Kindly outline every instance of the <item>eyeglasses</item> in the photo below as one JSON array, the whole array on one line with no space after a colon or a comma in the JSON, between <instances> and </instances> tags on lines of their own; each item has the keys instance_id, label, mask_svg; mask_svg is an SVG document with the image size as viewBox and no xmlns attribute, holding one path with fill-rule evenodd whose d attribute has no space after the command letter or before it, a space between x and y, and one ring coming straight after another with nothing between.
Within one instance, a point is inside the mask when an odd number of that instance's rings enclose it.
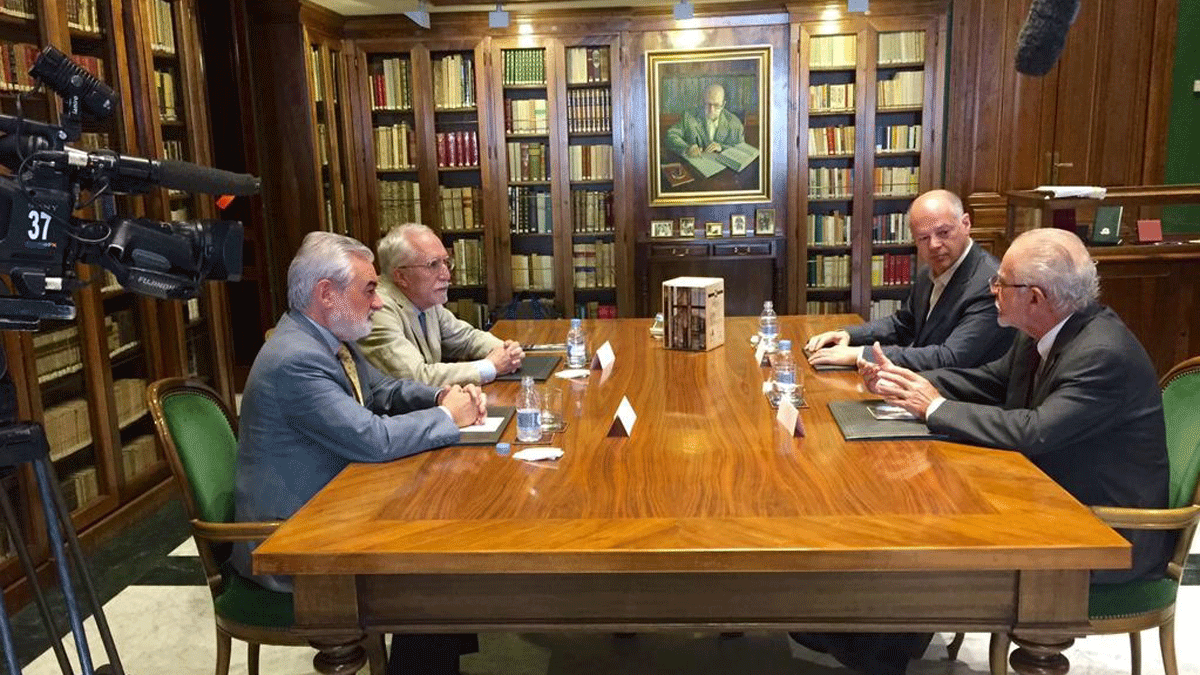
<instances>
[{"instance_id":1,"label":"eyeglasses","mask_svg":"<svg viewBox=\"0 0 1200 675\"><path fill-rule=\"evenodd\" d=\"M427 270L436 273L440 267L445 267L447 271L453 271L455 267L455 260L451 257L437 258L425 263L420 264L404 265L396 266L402 268L418 268Z\"/></svg>"},{"instance_id":2,"label":"eyeglasses","mask_svg":"<svg viewBox=\"0 0 1200 675\"><path fill-rule=\"evenodd\" d=\"M1000 287L1019 288L1033 288L1038 286L1031 284L1020 284L1004 282L997 273L989 278L989 286L992 291L997 291Z\"/></svg>"}]
</instances>

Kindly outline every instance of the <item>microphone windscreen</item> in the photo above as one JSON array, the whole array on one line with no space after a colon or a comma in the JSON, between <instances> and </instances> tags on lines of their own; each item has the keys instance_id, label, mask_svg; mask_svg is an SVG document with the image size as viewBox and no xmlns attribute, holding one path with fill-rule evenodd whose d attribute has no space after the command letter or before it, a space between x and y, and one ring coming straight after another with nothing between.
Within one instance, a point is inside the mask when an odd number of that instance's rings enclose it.
<instances>
[{"instance_id":1,"label":"microphone windscreen","mask_svg":"<svg viewBox=\"0 0 1200 675\"><path fill-rule=\"evenodd\" d=\"M176 160L160 160L157 167L157 178L160 185L164 187L209 194L253 195L259 191L259 179L249 174L239 174Z\"/></svg>"},{"instance_id":2,"label":"microphone windscreen","mask_svg":"<svg viewBox=\"0 0 1200 675\"><path fill-rule=\"evenodd\" d=\"M1049 72L1059 57L1064 47L1068 31L1077 16L1080 6L1080 0L1033 0L1026 20L1019 34L1016 56L1016 68L1018 72L1028 75L1041 76Z\"/></svg>"}]
</instances>

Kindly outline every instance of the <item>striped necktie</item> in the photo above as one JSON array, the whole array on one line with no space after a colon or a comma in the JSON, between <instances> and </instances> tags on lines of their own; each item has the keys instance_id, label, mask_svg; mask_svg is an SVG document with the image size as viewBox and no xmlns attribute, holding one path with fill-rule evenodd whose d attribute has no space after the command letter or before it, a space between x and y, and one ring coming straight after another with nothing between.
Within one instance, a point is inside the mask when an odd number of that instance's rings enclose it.
<instances>
[{"instance_id":1,"label":"striped necktie","mask_svg":"<svg viewBox=\"0 0 1200 675\"><path fill-rule=\"evenodd\" d=\"M352 356L347 346L342 342L337 352L337 356L347 376L351 383L356 399L360 404L365 404L356 366Z\"/></svg>"}]
</instances>

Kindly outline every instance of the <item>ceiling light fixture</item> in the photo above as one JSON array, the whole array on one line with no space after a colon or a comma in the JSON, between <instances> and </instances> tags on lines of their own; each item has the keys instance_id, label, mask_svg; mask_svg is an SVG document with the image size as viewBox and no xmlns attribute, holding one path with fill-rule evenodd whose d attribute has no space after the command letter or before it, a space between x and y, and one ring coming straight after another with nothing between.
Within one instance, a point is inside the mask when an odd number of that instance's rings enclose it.
<instances>
[{"instance_id":1,"label":"ceiling light fixture","mask_svg":"<svg viewBox=\"0 0 1200 675\"><path fill-rule=\"evenodd\" d=\"M414 22L417 25L428 30L431 26L427 0L419 0L416 10L408 11L403 11L404 15Z\"/></svg>"},{"instance_id":2,"label":"ceiling light fixture","mask_svg":"<svg viewBox=\"0 0 1200 675\"><path fill-rule=\"evenodd\" d=\"M495 10L489 12L488 17L489 28L495 29L498 28L507 28L509 25L509 13L503 9L500 2L497 2Z\"/></svg>"},{"instance_id":3,"label":"ceiling light fixture","mask_svg":"<svg viewBox=\"0 0 1200 675\"><path fill-rule=\"evenodd\" d=\"M674 6L674 18L677 20L681 20L692 19L694 16L694 6L691 0L679 0Z\"/></svg>"}]
</instances>

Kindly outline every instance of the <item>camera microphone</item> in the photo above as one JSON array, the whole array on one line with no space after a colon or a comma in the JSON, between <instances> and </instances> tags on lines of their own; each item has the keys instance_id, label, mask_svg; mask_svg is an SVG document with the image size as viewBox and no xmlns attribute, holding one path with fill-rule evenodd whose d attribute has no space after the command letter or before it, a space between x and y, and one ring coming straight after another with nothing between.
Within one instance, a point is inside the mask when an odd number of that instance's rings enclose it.
<instances>
[{"instance_id":1,"label":"camera microphone","mask_svg":"<svg viewBox=\"0 0 1200 675\"><path fill-rule=\"evenodd\" d=\"M61 167L68 166L87 169L117 181L117 189L144 192L153 186L210 194L250 195L259 193L260 179L248 174L239 174L176 160L155 160L123 155L109 151L87 152L73 148L68 148L62 151L46 151L39 153L38 157L50 161Z\"/></svg>"}]
</instances>

